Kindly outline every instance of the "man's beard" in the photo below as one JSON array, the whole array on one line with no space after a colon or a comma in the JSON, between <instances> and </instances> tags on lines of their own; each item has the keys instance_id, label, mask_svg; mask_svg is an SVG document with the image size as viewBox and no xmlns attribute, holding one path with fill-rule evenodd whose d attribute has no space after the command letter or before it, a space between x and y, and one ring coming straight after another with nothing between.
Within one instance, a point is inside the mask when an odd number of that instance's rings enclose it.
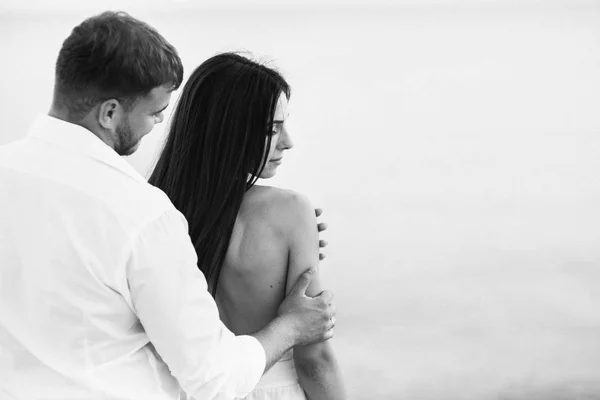
<instances>
[{"instance_id":1,"label":"man's beard","mask_svg":"<svg viewBox=\"0 0 600 400\"><path fill-rule=\"evenodd\" d=\"M117 127L116 131L118 138L118 142L115 146L115 151L121 156L128 156L134 153L137 149L139 141L134 134L127 120Z\"/></svg>"}]
</instances>

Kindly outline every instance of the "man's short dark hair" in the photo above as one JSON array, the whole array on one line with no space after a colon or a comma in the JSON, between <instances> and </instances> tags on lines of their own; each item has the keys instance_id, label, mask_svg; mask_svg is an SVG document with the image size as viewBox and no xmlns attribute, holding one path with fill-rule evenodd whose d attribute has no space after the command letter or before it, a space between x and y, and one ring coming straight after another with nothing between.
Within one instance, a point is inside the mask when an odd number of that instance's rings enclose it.
<instances>
[{"instance_id":1,"label":"man's short dark hair","mask_svg":"<svg viewBox=\"0 0 600 400\"><path fill-rule=\"evenodd\" d=\"M68 110L70 118L76 119L83 118L95 105L112 98L122 101L125 107L130 107L138 97L146 95L154 88L167 85L177 89L181 84L183 77L183 66L175 48L169 43L151 26L123 12L107 12L87 19L73 29L69 37L64 41L56 62L55 102Z\"/></svg>"}]
</instances>

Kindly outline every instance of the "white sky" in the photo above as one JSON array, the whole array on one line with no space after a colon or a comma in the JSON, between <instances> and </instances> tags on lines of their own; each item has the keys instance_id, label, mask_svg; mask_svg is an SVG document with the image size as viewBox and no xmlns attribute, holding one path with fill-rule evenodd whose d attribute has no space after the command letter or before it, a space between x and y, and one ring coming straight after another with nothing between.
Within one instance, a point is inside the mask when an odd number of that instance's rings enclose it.
<instances>
[{"instance_id":1,"label":"white sky","mask_svg":"<svg viewBox=\"0 0 600 400\"><path fill-rule=\"evenodd\" d=\"M559 6L590 6L597 5L597 0L105 0L101 2L85 0L30 0L18 1L0 0L0 13L23 12L29 13L46 12L58 13L118 9L152 11L162 11L195 10L211 8L264 8L275 7L279 8L316 7L338 7L342 8L355 7L446 7L481 6L542 6L547 7L552 5Z\"/></svg>"}]
</instances>

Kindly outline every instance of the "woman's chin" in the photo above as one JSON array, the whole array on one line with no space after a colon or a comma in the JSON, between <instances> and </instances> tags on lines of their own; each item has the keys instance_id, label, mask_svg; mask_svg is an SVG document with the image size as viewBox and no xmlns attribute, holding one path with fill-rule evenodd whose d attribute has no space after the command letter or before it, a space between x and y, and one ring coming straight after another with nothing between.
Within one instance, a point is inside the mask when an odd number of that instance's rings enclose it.
<instances>
[{"instance_id":1,"label":"woman's chin","mask_svg":"<svg viewBox=\"0 0 600 400\"><path fill-rule=\"evenodd\" d=\"M265 168L262 172L259 177L262 179L267 179L271 178L275 176L277 171L276 167L273 167L269 168Z\"/></svg>"}]
</instances>

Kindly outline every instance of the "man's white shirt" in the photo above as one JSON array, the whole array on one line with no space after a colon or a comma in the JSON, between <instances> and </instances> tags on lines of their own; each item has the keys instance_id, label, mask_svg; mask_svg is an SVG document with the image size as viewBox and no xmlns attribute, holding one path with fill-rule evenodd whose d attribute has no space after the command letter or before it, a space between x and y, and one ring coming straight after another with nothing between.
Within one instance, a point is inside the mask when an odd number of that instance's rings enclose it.
<instances>
[{"instance_id":1,"label":"man's white shirt","mask_svg":"<svg viewBox=\"0 0 600 400\"><path fill-rule=\"evenodd\" d=\"M247 396L259 380L265 367L265 353L259 342L251 336L235 336L220 322L216 305L207 290L206 280L196 266L197 258L188 234L187 222L163 192L153 187L112 149L85 128L47 116L39 116L25 139L0 147L0 399L47 399L168 400L187 396L198 399L227 399Z\"/></svg>"}]
</instances>

